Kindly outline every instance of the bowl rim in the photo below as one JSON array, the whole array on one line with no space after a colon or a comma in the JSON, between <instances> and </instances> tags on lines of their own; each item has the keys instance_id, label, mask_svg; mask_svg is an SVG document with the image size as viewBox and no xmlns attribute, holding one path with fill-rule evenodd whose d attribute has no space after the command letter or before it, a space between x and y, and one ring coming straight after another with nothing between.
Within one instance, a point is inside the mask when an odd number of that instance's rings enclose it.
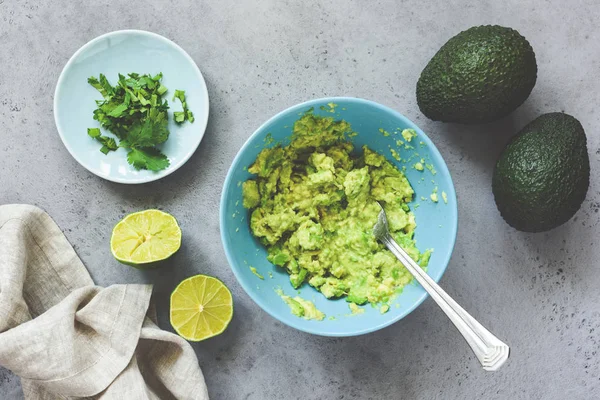
<instances>
[{"instance_id":1,"label":"bowl rim","mask_svg":"<svg viewBox=\"0 0 600 400\"><path fill-rule=\"evenodd\" d=\"M456 218L453 219L451 230L451 250L443 262L443 266L438 277L431 277L437 282L442 278L449 264L455 248L458 226L458 208L455 187L448 167L440 152L428 136L418 126L405 116L391 108L370 100L352 97L324 97L303 102L284 109L260 125L248 138L237 153L230 165L223 185L223 189L221 194L219 218L221 242L229 265L239 283L250 298L264 311L277 320L291 327L304 332L320 336L333 337L346 337L357 336L377 331L398 322L417 308L429 295L424 291L409 308L395 317L378 324L350 332L324 332L317 328L304 327L294 323L293 319L285 320L269 310L266 303L260 297L255 297L250 289L250 284L243 279L234 266L234 260L230 249L225 245L226 241L224 228L225 224L225 207L233 174L233 167L238 163L242 155L249 147L251 142L262 133L267 125L287 114L317 105L340 102L352 102L377 108L398 118L417 131L427 146L442 162L448 173L449 183L447 196L451 201Z\"/></svg>"},{"instance_id":2,"label":"bowl rim","mask_svg":"<svg viewBox=\"0 0 600 400\"><path fill-rule=\"evenodd\" d=\"M93 174L103 179L117 183L128 184L141 184L155 181L163 178L173 173L185 164L192 156L199 146L204 136L208 123L210 104L206 82L198 66L189 54L180 46L171 40L163 36L153 32L143 30L131 29L126 29L108 32L92 39L79 48L69 59L63 68L60 74L54 91L53 108L53 114L56 128L63 144L71 155L80 165ZM58 113L59 103L58 99L64 85L64 81L67 72L83 52L104 39L120 35L130 35L135 34L152 38L165 43L181 54L191 64L192 68L203 88L202 93L202 99L205 103L207 107L203 107L200 115L194 115L195 121L199 123L199 137L193 148L175 165L171 165L165 170L150 176L138 178L129 178L125 179L119 177L105 176L87 165L84 160L79 154L69 143L59 123Z\"/></svg>"}]
</instances>

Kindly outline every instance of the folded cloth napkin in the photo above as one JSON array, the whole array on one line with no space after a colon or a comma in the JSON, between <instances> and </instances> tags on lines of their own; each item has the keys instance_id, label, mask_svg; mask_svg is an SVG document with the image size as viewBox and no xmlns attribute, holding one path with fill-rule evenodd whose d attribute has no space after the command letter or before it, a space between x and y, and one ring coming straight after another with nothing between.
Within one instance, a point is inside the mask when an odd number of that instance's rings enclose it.
<instances>
[{"instance_id":1,"label":"folded cloth napkin","mask_svg":"<svg viewBox=\"0 0 600 400\"><path fill-rule=\"evenodd\" d=\"M25 399L75 399L79 398L139 400L154 399L208 399L207 388L195 354L189 343L174 334L161 330L148 316L152 285L115 285L105 288L95 286L85 267L58 227L48 215L36 207L24 205L0 205L0 364L20 376Z\"/></svg>"}]
</instances>

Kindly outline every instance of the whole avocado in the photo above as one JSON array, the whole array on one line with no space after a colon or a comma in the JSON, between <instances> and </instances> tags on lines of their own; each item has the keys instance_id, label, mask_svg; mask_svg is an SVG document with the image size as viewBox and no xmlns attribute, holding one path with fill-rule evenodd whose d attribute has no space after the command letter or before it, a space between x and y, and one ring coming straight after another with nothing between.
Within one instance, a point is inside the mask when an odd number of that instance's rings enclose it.
<instances>
[{"instance_id":1,"label":"whole avocado","mask_svg":"<svg viewBox=\"0 0 600 400\"><path fill-rule=\"evenodd\" d=\"M584 129L578 120L566 113L548 113L539 117L524 127L508 144L498 159L493 176L492 188L496 203L501 214L507 223L519 230L529 232L539 232L549 230L559 226L569 220L577 211L585 198L589 186L590 166Z\"/></svg>"},{"instance_id":2,"label":"whole avocado","mask_svg":"<svg viewBox=\"0 0 600 400\"><path fill-rule=\"evenodd\" d=\"M473 27L456 35L443 45L423 70L417 84L417 102L424 115L433 120L470 124L491 122L507 115L516 109L527 99L535 84L537 76L537 66L534 52L528 41L514 29L490 25Z\"/></svg>"}]
</instances>

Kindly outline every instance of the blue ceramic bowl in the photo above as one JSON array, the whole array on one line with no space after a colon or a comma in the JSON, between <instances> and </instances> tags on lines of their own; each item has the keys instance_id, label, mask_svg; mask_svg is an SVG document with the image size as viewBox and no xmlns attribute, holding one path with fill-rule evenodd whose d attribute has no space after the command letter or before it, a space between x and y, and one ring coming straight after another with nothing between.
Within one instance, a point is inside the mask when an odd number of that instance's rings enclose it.
<instances>
[{"instance_id":1,"label":"blue ceramic bowl","mask_svg":"<svg viewBox=\"0 0 600 400\"><path fill-rule=\"evenodd\" d=\"M358 135L351 139L357 148L364 145L386 156L388 160L401 168L404 164L392 158L391 149L397 151L402 159L414 158L406 164L406 174L415 191L415 199L411 205L416 218L417 226L415 236L419 250L434 249L427 272L436 282L441 278L449 262L454 246L457 229L457 202L452 180L446 164L430 139L413 123L398 112L374 102L353 98L324 98L296 105L278 114L259 127L244 145L235 158L227 175L222 193L220 213L221 236L226 255L236 277L249 296L270 315L290 326L309 333L328 336L352 336L372 332L387 326L403 318L423 302L427 295L420 285L413 282L405 287L402 293L392 301L390 310L382 315L377 307L364 306L366 313L351 315L347 302L343 299L329 300L306 283L299 290L299 296L315 303L316 307L328 316L323 321L305 320L292 314L289 308L274 290L280 288L288 295L295 296L298 292L289 284L289 275L281 268L273 265L267 261L265 248L253 237L249 228L248 213L242 206L242 196L241 183L252 176L247 170L264 146L272 146L281 141L289 141L293 124L306 111L313 107L315 114L331 116L348 121ZM414 129L418 136L412 140L413 149L407 149L402 145L397 145L397 140L402 139L399 131L408 128ZM435 174L429 169L418 171L411 167L422 158L435 169ZM429 199L434 187L438 187L439 203L434 203ZM250 265L264 276L263 281L251 272ZM333 103L337 105L332 113L328 103ZM442 199L441 192L446 192L447 204ZM269 133L275 142L265 139Z\"/></svg>"},{"instance_id":2,"label":"blue ceramic bowl","mask_svg":"<svg viewBox=\"0 0 600 400\"><path fill-rule=\"evenodd\" d=\"M81 165L91 172L107 180L128 184L138 184L152 181L165 177L179 168L191 157L200 143L206 129L209 112L208 92L202 74L190 56L175 43L159 35L149 32L134 30L124 30L105 34L90 41L74 54L63 69L57 84L54 100L54 113L57 129L66 148ZM171 162L167 169L157 172L142 170L137 172L127 161L127 151L121 148L104 156L99 150L101 146L87 135L87 128L100 128L99 123L93 119L93 113L96 108L96 100L101 100L101 94L86 82L88 78L103 73L114 86L118 82L118 73L127 74L133 72L154 75L163 72L163 83L169 90L165 97L169 103L169 139L159 146ZM186 103L195 116L194 123L185 123L179 126L173 121L172 112L181 110L181 104L172 100L175 89L186 90ZM102 134L111 137L111 133L102 128Z\"/></svg>"}]
</instances>

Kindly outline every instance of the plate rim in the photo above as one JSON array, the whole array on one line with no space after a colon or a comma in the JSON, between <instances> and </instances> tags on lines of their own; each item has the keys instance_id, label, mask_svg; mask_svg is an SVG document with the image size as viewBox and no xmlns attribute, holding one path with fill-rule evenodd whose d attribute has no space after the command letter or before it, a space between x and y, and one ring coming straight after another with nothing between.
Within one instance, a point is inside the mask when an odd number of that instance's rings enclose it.
<instances>
[{"instance_id":1,"label":"plate rim","mask_svg":"<svg viewBox=\"0 0 600 400\"><path fill-rule=\"evenodd\" d=\"M207 85L203 75L198 66L190 55L180 46L171 40L163 36L153 32L143 30L131 29L126 29L108 32L94 38L83 45L71 56L63 68L60 74L54 91L53 108L54 119L56 128L63 144L72 157L83 167L88 171L101 178L112 182L124 184L140 184L152 182L163 178L173 173L183 166L192 156L196 151L200 144L205 134L208 123L210 105ZM197 74L203 88L202 97L206 104L202 109L201 115L195 115L195 119L194 124L200 122L199 136L197 141L193 148L188 151L179 163L170 166L166 169L154 175L137 178L124 178L108 176L101 173L88 166L73 148L68 143L59 123L58 113L59 103L58 98L64 84L64 80L67 72L83 52L97 43L109 37L120 35L129 35L131 34L138 34L149 37L163 42L171 46L177 51L181 53L191 64L193 69Z\"/></svg>"}]
</instances>

